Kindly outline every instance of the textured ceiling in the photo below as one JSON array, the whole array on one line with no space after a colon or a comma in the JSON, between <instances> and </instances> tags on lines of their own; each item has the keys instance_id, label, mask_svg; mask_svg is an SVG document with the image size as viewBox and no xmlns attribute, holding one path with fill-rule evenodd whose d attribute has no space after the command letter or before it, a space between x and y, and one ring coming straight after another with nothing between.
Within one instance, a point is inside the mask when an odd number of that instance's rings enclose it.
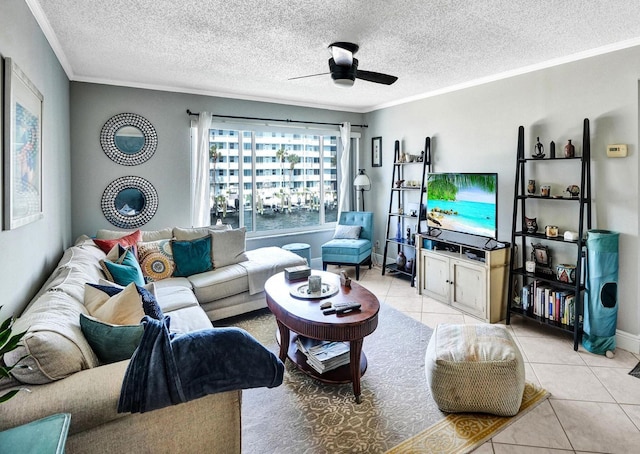
<instances>
[{"instance_id":1,"label":"textured ceiling","mask_svg":"<svg viewBox=\"0 0 640 454\"><path fill-rule=\"evenodd\" d=\"M443 91L608 51L640 44L640 2L636 0L452 0L446 1L394 0L254 0L234 1L206 0L26 0L72 80L133 86L362 112ZM400 78L394 85L388 86L357 80L351 89L333 86L329 75L293 80L287 78L328 71L328 45L335 41L349 41L361 45L357 56L360 69L392 74Z\"/></svg>"}]
</instances>

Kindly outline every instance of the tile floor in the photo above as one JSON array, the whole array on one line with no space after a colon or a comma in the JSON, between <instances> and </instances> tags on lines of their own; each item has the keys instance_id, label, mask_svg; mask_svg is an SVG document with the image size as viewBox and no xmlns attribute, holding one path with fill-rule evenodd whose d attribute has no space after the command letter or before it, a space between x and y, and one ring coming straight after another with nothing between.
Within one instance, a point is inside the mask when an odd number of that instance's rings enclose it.
<instances>
[{"instance_id":1,"label":"tile floor","mask_svg":"<svg viewBox=\"0 0 640 454\"><path fill-rule=\"evenodd\" d=\"M578 352L573 350L571 335L515 317L509 327L523 354L527 380L539 384L551 393L551 397L480 447L474 452L480 454L537 453L640 453L640 379L627 374L639 362L640 356L617 348L614 359L589 353L581 347ZM361 271L360 283L376 294L380 300L431 327L441 323L482 323L478 320L430 298L419 295L407 280L392 276L381 276L380 269L365 269Z\"/></svg>"}]
</instances>

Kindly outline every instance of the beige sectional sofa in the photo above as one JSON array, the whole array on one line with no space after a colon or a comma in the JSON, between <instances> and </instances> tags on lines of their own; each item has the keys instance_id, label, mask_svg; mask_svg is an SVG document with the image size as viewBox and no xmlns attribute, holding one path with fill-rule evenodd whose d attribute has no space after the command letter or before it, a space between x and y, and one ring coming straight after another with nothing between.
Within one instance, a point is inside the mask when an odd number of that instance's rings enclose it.
<instances>
[{"instance_id":1,"label":"beige sectional sofa","mask_svg":"<svg viewBox=\"0 0 640 454\"><path fill-rule=\"evenodd\" d=\"M14 327L16 331L28 330L20 348L6 354L3 360L10 365L26 354L30 355L24 362L29 368L13 369L19 382L4 384L0 381L0 387L22 387L27 389L0 406L0 431L53 414L64 412L72 414L66 452L180 452L239 453L241 444L241 391L223 392L185 403L141 414L116 413L122 382L129 360L102 365L81 330L79 319L81 314L89 314L84 304L85 283L99 283L106 278L99 262L107 257L89 237L81 237L75 245L66 250L51 276L16 321ZM171 317L171 332L182 333L211 327L211 321L267 306L260 282L272 274L290 266L306 263L300 256L281 249L270 247L244 252L240 262L227 264L218 249L218 265L214 270L188 277L170 278L155 282L152 287L162 311ZM166 229L162 231L143 232L143 241L157 241L178 235L197 235L200 231ZM127 234L101 231L98 236L114 236ZM222 241L227 250L232 242ZM219 247L224 236L219 236Z\"/></svg>"}]
</instances>

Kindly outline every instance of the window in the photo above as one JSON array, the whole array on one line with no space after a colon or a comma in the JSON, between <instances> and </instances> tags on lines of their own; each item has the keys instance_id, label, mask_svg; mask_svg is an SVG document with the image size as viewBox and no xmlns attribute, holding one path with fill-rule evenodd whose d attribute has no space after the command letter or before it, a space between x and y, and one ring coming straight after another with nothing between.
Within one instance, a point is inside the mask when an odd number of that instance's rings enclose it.
<instances>
[{"instance_id":1,"label":"window","mask_svg":"<svg viewBox=\"0 0 640 454\"><path fill-rule=\"evenodd\" d=\"M337 131L324 134L300 134L297 129L295 134L285 129L262 131L219 129L210 129L211 157L210 161L211 225L219 219L235 228L245 226L248 232L261 233L279 231L294 231L314 228L320 225L337 221L338 191L338 146L339 136ZM352 144L352 153L357 153Z\"/></svg>"}]
</instances>

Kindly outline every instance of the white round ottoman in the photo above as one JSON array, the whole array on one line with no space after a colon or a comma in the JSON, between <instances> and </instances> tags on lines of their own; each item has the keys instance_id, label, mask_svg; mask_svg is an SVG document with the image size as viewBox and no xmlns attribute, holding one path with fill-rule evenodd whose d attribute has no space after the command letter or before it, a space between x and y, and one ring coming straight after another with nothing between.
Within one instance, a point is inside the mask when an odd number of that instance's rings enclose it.
<instances>
[{"instance_id":1,"label":"white round ottoman","mask_svg":"<svg viewBox=\"0 0 640 454\"><path fill-rule=\"evenodd\" d=\"M440 410L447 412L481 412L504 416L514 416L518 411L522 400L525 382L524 364L521 353L504 325L484 324L439 324L434 330L426 351L425 360L426 377L433 397Z\"/></svg>"}]
</instances>

